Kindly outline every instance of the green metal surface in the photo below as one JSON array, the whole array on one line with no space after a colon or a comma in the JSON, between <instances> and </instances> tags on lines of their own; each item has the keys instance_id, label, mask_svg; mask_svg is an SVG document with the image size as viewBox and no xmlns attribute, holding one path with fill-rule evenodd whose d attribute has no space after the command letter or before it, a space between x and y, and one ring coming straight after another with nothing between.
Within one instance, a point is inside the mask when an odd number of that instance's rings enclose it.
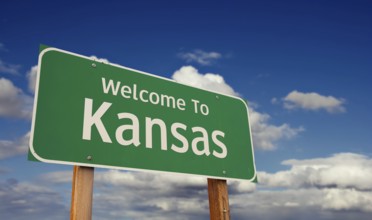
<instances>
[{"instance_id":1,"label":"green metal surface","mask_svg":"<svg viewBox=\"0 0 372 220\"><path fill-rule=\"evenodd\" d=\"M36 94L30 151L35 158L43 162L113 168L151 170L201 175L209 177L254 180L256 176L252 143L248 118L248 110L245 102L241 99L191 87L149 74L116 65L95 61L90 58L53 48L45 48L40 52L38 84ZM91 126L84 117L91 119L105 103L109 106ZM151 128L145 118L164 122L165 132L156 124ZM103 132L99 130L99 120L102 124L111 142L104 141ZM138 119L138 127L132 119L119 117L123 113L128 113ZM135 142L138 133L138 144L125 145L118 139ZM90 116L86 106L92 101L92 111ZM83 136L84 125L87 132L91 134L89 138ZM114 86L105 92L111 79ZM166 144L161 141L161 136L166 137ZM152 141L152 148L147 147ZM167 105L167 98L171 98ZM164 103L161 103L162 94Z\"/></svg>"}]
</instances>

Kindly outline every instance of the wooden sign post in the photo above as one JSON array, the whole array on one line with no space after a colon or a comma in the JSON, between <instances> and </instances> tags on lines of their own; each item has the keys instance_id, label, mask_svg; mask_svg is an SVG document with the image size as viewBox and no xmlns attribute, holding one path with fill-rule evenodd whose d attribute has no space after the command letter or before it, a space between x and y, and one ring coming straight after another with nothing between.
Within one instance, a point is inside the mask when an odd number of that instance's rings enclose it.
<instances>
[{"instance_id":1,"label":"wooden sign post","mask_svg":"<svg viewBox=\"0 0 372 220\"><path fill-rule=\"evenodd\" d=\"M72 189L71 209L70 212L70 220L92 220L92 210L93 188L94 172L94 168L92 167L74 166L73 174Z\"/></svg>"},{"instance_id":2,"label":"wooden sign post","mask_svg":"<svg viewBox=\"0 0 372 220\"><path fill-rule=\"evenodd\" d=\"M230 211L229 207L228 190L226 180L214 179L212 179L208 178L208 191L209 199L210 215L210 219L213 220L230 220Z\"/></svg>"}]
</instances>

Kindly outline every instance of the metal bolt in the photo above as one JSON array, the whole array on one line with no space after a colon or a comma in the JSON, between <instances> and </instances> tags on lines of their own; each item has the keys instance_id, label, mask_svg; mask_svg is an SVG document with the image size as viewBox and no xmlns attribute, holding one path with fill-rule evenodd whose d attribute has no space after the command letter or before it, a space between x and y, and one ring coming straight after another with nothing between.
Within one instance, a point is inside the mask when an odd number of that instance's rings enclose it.
<instances>
[{"instance_id":1,"label":"metal bolt","mask_svg":"<svg viewBox=\"0 0 372 220\"><path fill-rule=\"evenodd\" d=\"M224 174L226 174L226 171L224 170L221 172Z\"/></svg>"},{"instance_id":2,"label":"metal bolt","mask_svg":"<svg viewBox=\"0 0 372 220\"><path fill-rule=\"evenodd\" d=\"M88 155L90 156L87 156L87 160L92 160L92 156Z\"/></svg>"},{"instance_id":3,"label":"metal bolt","mask_svg":"<svg viewBox=\"0 0 372 220\"><path fill-rule=\"evenodd\" d=\"M216 99L219 99L219 97L220 96L216 95Z\"/></svg>"},{"instance_id":4,"label":"metal bolt","mask_svg":"<svg viewBox=\"0 0 372 220\"><path fill-rule=\"evenodd\" d=\"M94 63L92 63L92 67L95 68L96 66L96 64Z\"/></svg>"},{"instance_id":5,"label":"metal bolt","mask_svg":"<svg viewBox=\"0 0 372 220\"><path fill-rule=\"evenodd\" d=\"M228 211L225 209L223 209L223 212L226 213Z\"/></svg>"}]
</instances>

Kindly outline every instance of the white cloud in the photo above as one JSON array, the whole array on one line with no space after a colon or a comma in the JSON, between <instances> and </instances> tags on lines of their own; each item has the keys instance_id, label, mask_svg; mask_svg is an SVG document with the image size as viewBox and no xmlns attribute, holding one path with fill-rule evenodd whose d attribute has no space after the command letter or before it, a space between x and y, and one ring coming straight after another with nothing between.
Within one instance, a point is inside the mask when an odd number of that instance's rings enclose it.
<instances>
[{"instance_id":1,"label":"white cloud","mask_svg":"<svg viewBox=\"0 0 372 220\"><path fill-rule=\"evenodd\" d=\"M223 77L217 74L209 73L203 74L199 73L197 69L191 66L183 66L172 75L172 79L173 79L177 82L195 87L209 90L229 95L235 96L239 96L239 94L233 90L234 89L225 82Z\"/></svg>"},{"instance_id":2,"label":"white cloud","mask_svg":"<svg viewBox=\"0 0 372 220\"><path fill-rule=\"evenodd\" d=\"M0 117L9 117L31 119L33 98L23 93L23 91L15 86L10 80L4 78L0 78Z\"/></svg>"},{"instance_id":3,"label":"white cloud","mask_svg":"<svg viewBox=\"0 0 372 220\"><path fill-rule=\"evenodd\" d=\"M160 219L174 219L178 220L189 219L204 219L208 218L208 198L207 191L194 188L186 190L182 188L178 188L174 186L164 183L162 189L156 190L152 187L152 182L147 182L146 187L142 188L133 189L122 187L117 187L113 188L109 186L100 188L99 192L94 195L95 200L93 210L95 210L94 216L98 219ZM172 193L164 193L165 189L172 190Z\"/></svg>"},{"instance_id":4,"label":"white cloud","mask_svg":"<svg viewBox=\"0 0 372 220\"><path fill-rule=\"evenodd\" d=\"M270 174L263 172L260 173L260 181L270 187L281 187L300 188L307 187L330 188L353 188L359 190L372 190L372 158L369 158L363 155L350 153L339 153L327 158L320 158L304 160L289 160L283 161L283 164L291 166L289 170L278 172L274 174Z\"/></svg>"},{"instance_id":5,"label":"white cloud","mask_svg":"<svg viewBox=\"0 0 372 220\"><path fill-rule=\"evenodd\" d=\"M258 180L259 178L258 190L247 194L235 194L231 196L231 206L235 208L235 212L239 218L250 217L259 217L262 219L291 219L300 215L304 219L368 219L372 209L372 158L364 155L349 153L341 153L325 158L317 158L301 160L289 160L283 161L284 165L292 166L287 170L274 173L258 172Z\"/></svg>"},{"instance_id":6,"label":"white cloud","mask_svg":"<svg viewBox=\"0 0 372 220\"><path fill-rule=\"evenodd\" d=\"M303 160L287 160L282 163L291 166L288 170L280 171L274 173L258 172L259 185L244 181L228 181L229 189L229 199L232 218L240 220L247 219L295 219L299 216L304 220L317 219L345 219L349 220L358 219L369 219L372 212L371 158L363 155L350 153L343 153L324 158L315 158ZM97 170L95 174L95 180L93 216L99 219L121 219L125 218L136 219L208 219L209 212L208 203L207 182L206 178L180 175L148 172L131 172L115 170ZM43 182L71 184L72 170L46 174L41 177Z\"/></svg>"},{"instance_id":7,"label":"white cloud","mask_svg":"<svg viewBox=\"0 0 372 220\"><path fill-rule=\"evenodd\" d=\"M42 219L68 219L68 205L64 204L63 193L60 193L47 187L25 182L19 182L15 179L8 179L8 180L0 182L0 213L1 219L15 219L19 220Z\"/></svg>"},{"instance_id":8,"label":"white cloud","mask_svg":"<svg viewBox=\"0 0 372 220\"><path fill-rule=\"evenodd\" d=\"M272 150L276 149L276 142L282 139L289 139L297 136L300 132L304 130L302 127L298 128L293 128L287 124L283 124L279 126L273 125L269 123L270 117L268 114L258 113L250 104L250 121L252 130L253 138L253 143L255 148L265 150ZM180 83L200 88L222 93L233 96L239 96L239 94L229 85L225 82L223 77L217 74L210 73L204 74L199 73L197 69L191 66L183 66L173 74L172 78L176 81Z\"/></svg>"},{"instance_id":9,"label":"white cloud","mask_svg":"<svg viewBox=\"0 0 372 220\"><path fill-rule=\"evenodd\" d=\"M136 219L190 219L195 214L199 219L202 216L208 217L208 206L207 183L206 178L173 174L167 174L151 172L133 172L114 170L96 170L94 176L95 183L93 210L95 219L121 219L125 218ZM71 177L72 171L63 171L61 172L54 172L45 174L40 177L43 182L71 184Z\"/></svg>"},{"instance_id":10,"label":"white cloud","mask_svg":"<svg viewBox=\"0 0 372 220\"><path fill-rule=\"evenodd\" d=\"M21 66L19 65L9 64L5 62L0 59L0 73L5 73L13 75L19 75L19 70Z\"/></svg>"},{"instance_id":11,"label":"white cloud","mask_svg":"<svg viewBox=\"0 0 372 220\"><path fill-rule=\"evenodd\" d=\"M303 93L295 90L291 92L287 95L287 96L283 98L284 103L284 107L288 109L293 109L300 108L308 110L312 110L314 111L323 109L330 113L343 112L347 111L343 105L346 101L344 99L340 98L339 99L332 96L324 96L314 92L310 93Z\"/></svg>"},{"instance_id":12,"label":"white cloud","mask_svg":"<svg viewBox=\"0 0 372 220\"><path fill-rule=\"evenodd\" d=\"M19 155L26 154L28 151L28 144L30 135L29 131L27 134L18 139L13 141L7 140L0 140L0 160L3 159Z\"/></svg>"},{"instance_id":13,"label":"white cloud","mask_svg":"<svg viewBox=\"0 0 372 220\"><path fill-rule=\"evenodd\" d=\"M41 175L40 178L43 182L45 181L47 182L60 184L63 183L69 183L72 181L73 169L71 166L71 171L59 171L47 173Z\"/></svg>"},{"instance_id":14,"label":"white cloud","mask_svg":"<svg viewBox=\"0 0 372 220\"><path fill-rule=\"evenodd\" d=\"M182 59L189 63L194 62L195 62L202 65L209 65L213 64L216 60L220 59L222 56L220 53L216 52L206 52L202 50L195 50L192 52L187 52L179 53L178 56Z\"/></svg>"},{"instance_id":15,"label":"white cloud","mask_svg":"<svg viewBox=\"0 0 372 220\"><path fill-rule=\"evenodd\" d=\"M230 197L230 206L233 219L277 219L281 220L290 219L298 219L301 215L301 219L308 220L314 219L323 220L334 220L341 219L346 220L361 219L365 220L370 219L371 211L370 212L371 204L371 192L356 192L353 196L353 190L347 189L320 189L313 188L309 189L294 189L278 190L274 189L268 190L258 190L253 193L247 194L234 195ZM350 201L348 196L351 196Z\"/></svg>"},{"instance_id":16,"label":"white cloud","mask_svg":"<svg viewBox=\"0 0 372 220\"><path fill-rule=\"evenodd\" d=\"M228 181L228 186L230 195L235 194L251 193L255 191L256 191L256 183L254 183L246 181L237 181L233 180L235 181Z\"/></svg>"},{"instance_id":17,"label":"white cloud","mask_svg":"<svg viewBox=\"0 0 372 220\"><path fill-rule=\"evenodd\" d=\"M178 219L189 219L194 213L199 216L208 215L207 179L203 177L185 175L161 173L149 172L131 172L115 170L95 171L95 189L94 202L102 212L100 218L118 218L129 217L135 219L172 219L177 213ZM54 183L71 183L71 177L72 171L59 171L45 174L41 176L42 181ZM249 193L255 191L255 184L245 181L229 181L229 190L231 194ZM137 212L138 207L142 208L143 212ZM117 209L112 207L118 207Z\"/></svg>"},{"instance_id":18,"label":"white cloud","mask_svg":"<svg viewBox=\"0 0 372 220\"><path fill-rule=\"evenodd\" d=\"M317 219L368 219L372 211L371 163L372 159L364 155L349 153L341 153L330 157L301 160L287 160L282 163L291 166L288 170L272 173L258 172L259 185L244 181L228 181L231 214L233 219L277 219L281 220L288 219L297 219L299 215L304 220ZM125 218L138 219L207 219L209 215L208 206L207 178L180 175L149 172L130 172L115 170L98 170L95 174L95 181L93 217L100 219L121 219ZM71 184L71 171L48 173L41 178L43 182L48 181L55 183ZM345 167L351 167L352 172L345 170Z\"/></svg>"},{"instance_id":19,"label":"white cloud","mask_svg":"<svg viewBox=\"0 0 372 220\"><path fill-rule=\"evenodd\" d=\"M95 217L101 219L120 219L124 218L137 219L201 219L208 218L209 210L208 208L207 179L202 177L185 175L148 172L133 172L114 170L97 170L94 177L95 181L94 202ZM70 184L72 171L59 171L45 174L41 176L41 181L61 184L62 183ZM245 181L229 181L229 190L232 195L255 192L255 184Z\"/></svg>"},{"instance_id":20,"label":"white cloud","mask_svg":"<svg viewBox=\"0 0 372 220\"><path fill-rule=\"evenodd\" d=\"M296 128L292 128L291 126L286 123L278 126L269 123L270 117L268 114L256 112L254 108L250 107L249 110L250 110L249 119L251 124L253 140L253 143L256 148L263 150L276 150L276 142L282 139L290 139L296 137L300 132L305 131L303 127Z\"/></svg>"},{"instance_id":21,"label":"white cloud","mask_svg":"<svg viewBox=\"0 0 372 220\"><path fill-rule=\"evenodd\" d=\"M109 183L113 185L121 185L125 184L128 187L135 187L133 188L143 187L148 184L148 181L152 183L150 187L156 188L159 190L163 187L165 183L174 185L178 187L191 186L196 186L194 187L202 186L205 182L204 178L196 176L177 175L177 174L174 175L157 173L145 172L125 172L117 170L109 170L111 171L99 173L96 178L97 181L103 183Z\"/></svg>"},{"instance_id":22,"label":"white cloud","mask_svg":"<svg viewBox=\"0 0 372 220\"><path fill-rule=\"evenodd\" d=\"M253 193L245 194L238 194L230 196L230 204L232 212L233 213L242 219L297 219L290 216L302 216L302 219L307 219L303 209L308 210L318 209L318 213L320 208L319 199L322 195L322 192L316 189L282 190L261 190L259 189ZM256 218L252 217L256 215Z\"/></svg>"},{"instance_id":23,"label":"white cloud","mask_svg":"<svg viewBox=\"0 0 372 220\"><path fill-rule=\"evenodd\" d=\"M137 189L138 188L144 188L147 186L159 190L169 190L164 188L164 184L172 184L179 187L190 186L199 187L206 183L205 178L196 176L173 174L154 172L141 172L114 170L105 170L103 171L96 171L95 176L95 180L97 184L109 184L115 186L120 186ZM53 172L41 175L41 178L45 181L56 183L67 183L71 181L72 175L71 177L72 172L68 171L59 171L57 172ZM148 182L152 182L150 186L148 186Z\"/></svg>"},{"instance_id":24,"label":"white cloud","mask_svg":"<svg viewBox=\"0 0 372 220\"><path fill-rule=\"evenodd\" d=\"M361 192L354 189L327 189L324 193L324 198L322 208L326 209L339 211L342 210L358 210L366 212L372 212L372 192L370 191Z\"/></svg>"},{"instance_id":25,"label":"white cloud","mask_svg":"<svg viewBox=\"0 0 372 220\"><path fill-rule=\"evenodd\" d=\"M32 67L31 68L27 73L27 76L29 83L28 82L29 91L33 93L35 93L35 89L37 76L38 70L38 65L36 65Z\"/></svg>"}]
</instances>

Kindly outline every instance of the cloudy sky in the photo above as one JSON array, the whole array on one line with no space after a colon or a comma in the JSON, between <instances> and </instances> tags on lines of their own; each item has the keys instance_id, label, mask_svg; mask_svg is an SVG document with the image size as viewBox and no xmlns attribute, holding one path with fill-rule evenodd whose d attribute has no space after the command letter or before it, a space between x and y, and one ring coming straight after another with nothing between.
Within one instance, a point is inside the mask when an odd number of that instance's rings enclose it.
<instances>
[{"instance_id":1,"label":"cloudy sky","mask_svg":"<svg viewBox=\"0 0 372 220\"><path fill-rule=\"evenodd\" d=\"M372 75L372 5L370 1L357 0L353 1L271 1L258 1L137 1L129 3L120 2L84 1L43 2L39 1L5 1L0 4L0 219L68 219L70 206L72 166L31 162L27 160L39 46L44 44L87 56L93 56L118 64L175 80L182 83L241 97L250 103L250 118L259 184L242 181L228 181L232 219L369 219L372 214L372 117L370 113L372 106ZM96 169L94 187L93 219L209 219L207 181L203 177Z\"/></svg>"}]
</instances>

